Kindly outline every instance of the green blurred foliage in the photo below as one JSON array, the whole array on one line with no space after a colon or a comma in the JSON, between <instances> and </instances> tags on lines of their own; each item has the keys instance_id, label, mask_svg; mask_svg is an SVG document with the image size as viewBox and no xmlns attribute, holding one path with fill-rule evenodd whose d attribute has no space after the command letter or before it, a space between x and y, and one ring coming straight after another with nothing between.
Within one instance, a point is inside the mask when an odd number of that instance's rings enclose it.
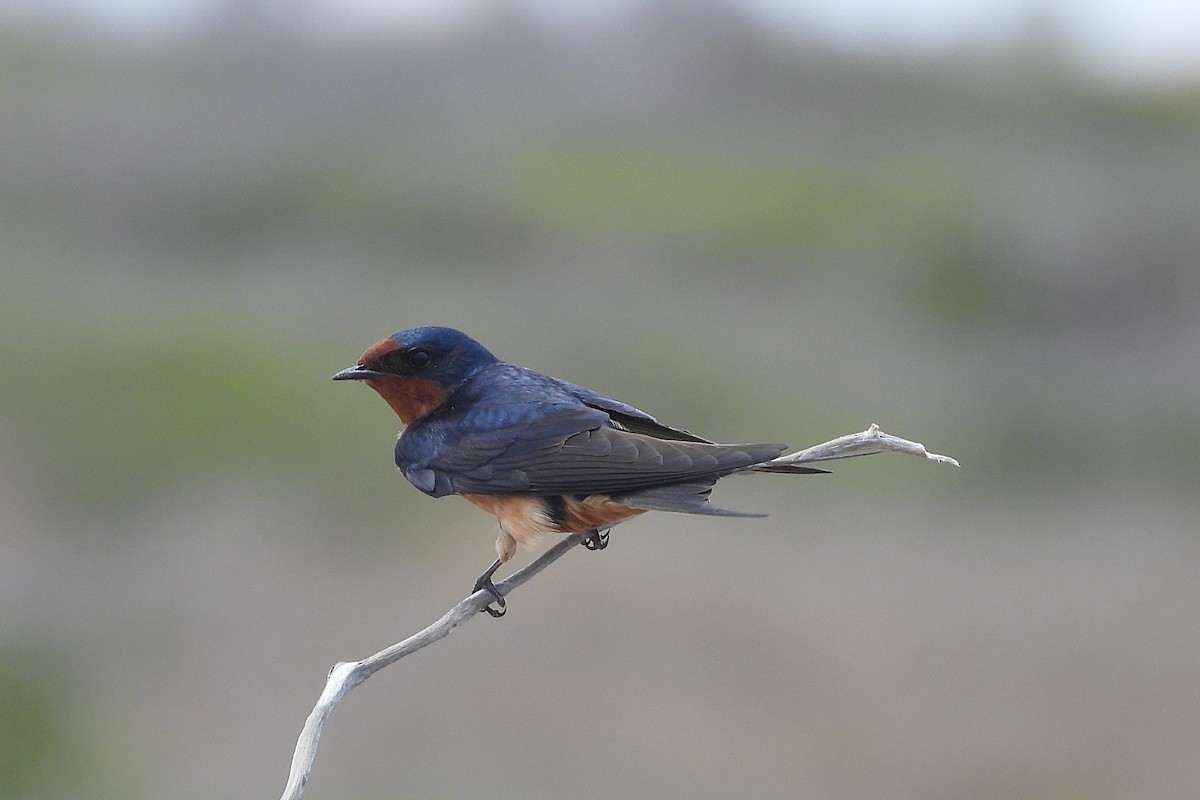
<instances>
[{"instance_id":1,"label":"green blurred foliage","mask_svg":"<svg viewBox=\"0 0 1200 800\"><path fill-rule=\"evenodd\" d=\"M287 472L310 479L329 474L330 463L320 464L317 455L327 452L336 463L338 437L353 436L354 426L320 401L319 380L325 377L310 359L314 351L297 350L294 341L249 322L203 311L163 314L133 309L84 327L64 316L53 330L23 331L38 345L17 347L10 364L25 380L6 384L4 402L16 420L17 444L44 503L68 503L97 512L123 514L170 488L218 471L235 478L247 478L288 464Z\"/></svg>"},{"instance_id":2,"label":"green blurred foliage","mask_svg":"<svg viewBox=\"0 0 1200 800\"><path fill-rule=\"evenodd\" d=\"M20 799L72 797L89 785L96 786L103 780L98 773L97 752L83 736L75 718L85 700L80 697L78 682L65 667L65 654L48 652L38 641L8 641L0 646L0 797Z\"/></svg>"},{"instance_id":3,"label":"green blurred foliage","mask_svg":"<svg viewBox=\"0 0 1200 800\"><path fill-rule=\"evenodd\" d=\"M556 143L532 150L520 157L518 188L527 216L543 230L592 238L630 237L654 246L676 249L689 258L703 255L709 260L759 257L765 253L799 254L841 247L867 230L874 236L894 235L912 222L908 215L948 200L942 188L931 182L931 172L901 165L872 169L859 164L839 170L820 162L804 164L783 156L761 157L729 150L705 152L670 143L640 146L632 142L586 141Z\"/></svg>"}]
</instances>

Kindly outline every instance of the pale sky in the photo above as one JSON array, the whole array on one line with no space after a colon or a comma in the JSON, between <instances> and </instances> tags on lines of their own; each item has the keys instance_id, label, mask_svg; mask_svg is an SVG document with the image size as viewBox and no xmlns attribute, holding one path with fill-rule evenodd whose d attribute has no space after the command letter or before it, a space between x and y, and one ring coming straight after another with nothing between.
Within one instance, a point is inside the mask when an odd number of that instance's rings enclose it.
<instances>
[{"instance_id":1,"label":"pale sky","mask_svg":"<svg viewBox=\"0 0 1200 800\"><path fill-rule=\"evenodd\" d=\"M1130 81L1200 81L1200 0L725 0L747 8L780 30L793 30L849 48L929 51L1005 42L1034 21L1050 22L1064 37L1077 58L1100 73ZM382 29L445 24L496 2L476 0L269 0L259 3L283 14L302 9L305 17L345 36L358 31L377 33ZM138 35L159 35L184 28L228 0L0 0L0 14L93 20L103 26ZM568 23L591 14L612 12L632 4L630 0L512 0L547 21Z\"/></svg>"}]
</instances>

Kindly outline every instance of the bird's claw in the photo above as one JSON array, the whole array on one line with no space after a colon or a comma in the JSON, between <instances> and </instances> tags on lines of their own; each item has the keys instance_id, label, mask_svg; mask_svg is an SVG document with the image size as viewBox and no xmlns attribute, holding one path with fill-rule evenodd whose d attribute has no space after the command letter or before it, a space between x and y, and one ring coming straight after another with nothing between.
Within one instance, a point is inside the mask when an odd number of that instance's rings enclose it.
<instances>
[{"instance_id":1,"label":"bird's claw","mask_svg":"<svg viewBox=\"0 0 1200 800\"><path fill-rule=\"evenodd\" d=\"M609 531L591 530L582 540L583 545L589 550L596 551L605 549L609 543Z\"/></svg>"},{"instance_id":2,"label":"bird's claw","mask_svg":"<svg viewBox=\"0 0 1200 800\"><path fill-rule=\"evenodd\" d=\"M497 593L494 593L496 600L497 608L493 608L490 604L481 609L494 618L498 618L504 616L507 610L504 598Z\"/></svg>"},{"instance_id":3,"label":"bird's claw","mask_svg":"<svg viewBox=\"0 0 1200 800\"><path fill-rule=\"evenodd\" d=\"M490 603L481 609L494 618L502 617L506 612L506 601L488 575L480 577L475 584L472 593L485 590L493 596L495 603L498 608L493 608Z\"/></svg>"},{"instance_id":4,"label":"bird's claw","mask_svg":"<svg viewBox=\"0 0 1200 800\"><path fill-rule=\"evenodd\" d=\"M499 559L477 578L471 594L484 590L491 594L498 608L493 608L490 602L481 609L494 618L498 618L506 614L506 601L504 597L499 591L492 580L492 576L502 563Z\"/></svg>"}]
</instances>

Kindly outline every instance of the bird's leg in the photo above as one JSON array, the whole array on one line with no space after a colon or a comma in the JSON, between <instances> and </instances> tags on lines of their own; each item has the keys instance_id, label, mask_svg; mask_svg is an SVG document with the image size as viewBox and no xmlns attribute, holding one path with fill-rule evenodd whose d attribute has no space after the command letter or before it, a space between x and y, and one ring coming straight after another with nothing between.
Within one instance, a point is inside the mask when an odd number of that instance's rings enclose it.
<instances>
[{"instance_id":1,"label":"bird's leg","mask_svg":"<svg viewBox=\"0 0 1200 800\"><path fill-rule=\"evenodd\" d=\"M498 608L493 608L490 603L481 610L486 612L494 618L502 617L506 612L506 602L504 597L500 594L491 578L503 562L498 558L491 566L480 575L473 587L472 594L481 590L487 590L494 598Z\"/></svg>"},{"instance_id":2,"label":"bird's leg","mask_svg":"<svg viewBox=\"0 0 1200 800\"><path fill-rule=\"evenodd\" d=\"M586 534L582 540L583 545L589 550L596 551L605 549L609 543L609 530L593 529Z\"/></svg>"}]
</instances>

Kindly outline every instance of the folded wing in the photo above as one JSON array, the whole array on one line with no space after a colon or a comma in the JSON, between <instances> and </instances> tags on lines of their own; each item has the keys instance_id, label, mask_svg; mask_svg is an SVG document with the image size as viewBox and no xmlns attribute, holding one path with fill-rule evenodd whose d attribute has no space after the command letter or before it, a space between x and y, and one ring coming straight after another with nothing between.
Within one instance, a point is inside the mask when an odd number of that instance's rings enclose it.
<instances>
[{"instance_id":1,"label":"folded wing","mask_svg":"<svg viewBox=\"0 0 1200 800\"><path fill-rule=\"evenodd\" d=\"M637 492L675 484L711 485L717 478L776 457L786 448L780 444L727 445L664 438L610 427L609 414L589 407L568 407L549 411L535 424L501 428L451 442L442 440L435 456L416 462L403 460L404 440L398 445L398 461L415 486L431 494L497 494L580 495L595 494L632 496ZM681 491L677 497L698 496L698 491ZM669 502L666 492L660 502Z\"/></svg>"}]
</instances>

